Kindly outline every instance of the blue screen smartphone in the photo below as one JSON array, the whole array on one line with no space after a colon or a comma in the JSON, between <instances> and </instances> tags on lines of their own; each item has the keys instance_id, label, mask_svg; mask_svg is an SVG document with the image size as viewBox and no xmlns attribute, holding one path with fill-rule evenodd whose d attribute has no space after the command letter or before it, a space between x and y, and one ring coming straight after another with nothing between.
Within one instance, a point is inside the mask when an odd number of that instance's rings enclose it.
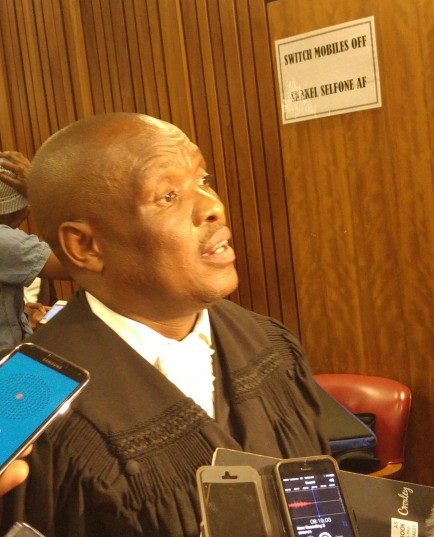
<instances>
[{"instance_id":1,"label":"blue screen smartphone","mask_svg":"<svg viewBox=\"0 0 434 537\"><path fill-rule=\"evenodd\" d=\"M292 537L358 537L357 526L353 512L346 499L339 477L339 469L335 460L328 456L319 456L284 460L278 463L275 468L276 483L287 533Z\"/></svg>"},{"instance_id":2,"label":"blue screen smartphone","mask_svg":"<svg viewBox=\"0 0 434 537\"><path fill-rule=\"evenodd\" d=\"M69 407L70 402L77 396L89 381L89 375L87 371L58 356L51 352L31 343L22 343L0 361L0 473L32 443L58 415L64 413Z\"/></svg>"}]
</instances>

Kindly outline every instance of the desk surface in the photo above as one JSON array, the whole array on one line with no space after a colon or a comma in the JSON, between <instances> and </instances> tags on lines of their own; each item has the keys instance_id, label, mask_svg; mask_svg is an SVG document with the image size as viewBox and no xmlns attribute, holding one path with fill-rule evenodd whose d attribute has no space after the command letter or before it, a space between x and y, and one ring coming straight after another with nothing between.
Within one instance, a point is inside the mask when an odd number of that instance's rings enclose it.
<instances>
[{"instance_id":1,"label":"desk surface","mask_svg":"<svg viewBox=\"0 0 434 537\"><path fill-rule=\"evenodd\" d=\"M342 471L341 476L345 490L356 515L358 522L360 537L434 537L434 488L395 480L374 477ZM264 490L268 496L269 505L274 509L274 501L273 494L270 488L271 476L274 466L279 459L227 449L219 448L214 453L213 465L248 465L256 468L263 478ZM428 526L426 522L430 516L432 520ZM427 528L432 524L431 529Z\"/></svg>"}]
</instances>

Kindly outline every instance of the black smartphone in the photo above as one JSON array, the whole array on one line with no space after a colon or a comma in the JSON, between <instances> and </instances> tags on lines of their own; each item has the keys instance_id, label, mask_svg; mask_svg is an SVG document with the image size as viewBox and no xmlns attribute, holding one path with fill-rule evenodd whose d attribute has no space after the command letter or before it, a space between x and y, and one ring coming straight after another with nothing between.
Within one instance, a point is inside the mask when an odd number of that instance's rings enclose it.
<instances>
[{"instance_id":1,"label":"black smartphone","mask_svg":"<svg viewBox=\"0 0 434 537\"><path fill-rule=\"evenodd\" d=\"M197 470L197 480L202 518L202 537L271 537L271 527L264 497L260 475L254 468L247 466L203 466Z\"/></svg>"},{"instance_id":2,"label":"black smartphone","mask_svg":"<svg viewBox=\"0 0 434 537\"><path fill-rule=\"evenodd\" d=\"M32 343L22 343L0 361L0 473L32 443L58 415L64 413L69 407L70 402L77 396L89 381L89 373L85 370L58 356Z\"/></svg>"},{"instance_id":3,"label":"black smartphone","mask_svg":"<svg viewBox=\"0 0 434 537\"><path fill-rule=\"evenodd\" d=\"M286 529L290 537L359 537L353 511L347 501L339 477L339 469L335 460L328 456L319 456L284 460L277 463L275 469L275 479Z\"/></svg>"}]
</instances>

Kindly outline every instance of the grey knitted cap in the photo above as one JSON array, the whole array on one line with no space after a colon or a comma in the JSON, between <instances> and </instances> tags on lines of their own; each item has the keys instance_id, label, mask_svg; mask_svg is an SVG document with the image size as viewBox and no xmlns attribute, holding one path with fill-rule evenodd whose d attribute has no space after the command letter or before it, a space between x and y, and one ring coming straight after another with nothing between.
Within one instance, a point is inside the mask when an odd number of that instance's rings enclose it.
<instances>
[{"instance_id":1,"label":"grey knitted cap","mask_svg":"<svg viewBox=\"0 0 434 537\"><path fill-rule=\"evenodd\" d=\"M0 215L10 214L17 211L22 209L28 206L28 202L27 198L22 195L1 180L0 181ZM0 173L14 177L16 177L14 173L4 168L0 165ZM0 163L5 159L0 158Z\"/></svg>"}]
</instances>

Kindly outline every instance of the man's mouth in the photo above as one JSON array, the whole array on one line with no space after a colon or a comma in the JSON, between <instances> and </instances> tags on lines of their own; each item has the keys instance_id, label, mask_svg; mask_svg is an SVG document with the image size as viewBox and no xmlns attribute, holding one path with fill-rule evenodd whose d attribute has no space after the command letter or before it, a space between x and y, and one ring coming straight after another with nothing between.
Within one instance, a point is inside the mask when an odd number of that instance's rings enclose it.
<instances>
[{"instance_id":1,"label":"man's mouth","mask_svg":"<svg viewBox=\"0 0 434 537\"><path fill-rule=\"evenodd\" d=\"M228 241L226 240L219 242L208 254L204 254L207 255L212 255L222 253L228 248Z\"/></svg>"},{"instance_id":2,"label":"man's mouth","mask_svg":"<svg viewBox=\"0 0 434 537\"><path fill-rule=\"evenodd\" d=\"M231 234L230 230L227 226L223 225L212 233L204 243L202 252L204 256L208 256L223 252L228 246L228 242L231 238Z\"/></svg>"},{"instance_id":3,"label":"man's mouth","mask_svg":"<svg viewBox=\"0 0 434 537\"><path fill-rule=\"evenodd\" d=\"M227 226L223 226L214 233L205 245L202 257L210 261L212 260L221 263L230 263L234 261L235 257L233 250L229 244L229 240L231 239L231 232Z\"/></svg>"}]
</instances>

